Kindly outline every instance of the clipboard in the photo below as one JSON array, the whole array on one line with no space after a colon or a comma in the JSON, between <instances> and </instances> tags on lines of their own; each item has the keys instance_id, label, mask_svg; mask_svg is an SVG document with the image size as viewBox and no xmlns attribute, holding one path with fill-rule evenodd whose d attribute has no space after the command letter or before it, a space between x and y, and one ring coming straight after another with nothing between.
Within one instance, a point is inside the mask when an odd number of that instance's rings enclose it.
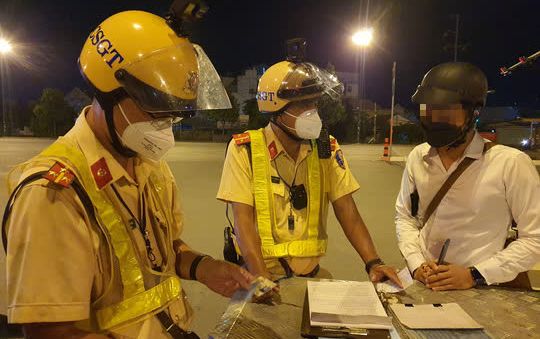
<instances>
[{"instance_id":1,"label":"clipboard","mask_svg":"<svg viewBox=\"0 0 540 339\"><path fill-rule=\"evenodd\" d=\"M308 292L306 290L302 315L301 330L301 336L304 338L309 338L316 339L320 337L331 338L342 338L363 339L367 338L372 339L390 339L390 331L385 329L349 329L342 327L331 327L311 326L311 313L309 307Z\"/></svg>"}]
</instances>

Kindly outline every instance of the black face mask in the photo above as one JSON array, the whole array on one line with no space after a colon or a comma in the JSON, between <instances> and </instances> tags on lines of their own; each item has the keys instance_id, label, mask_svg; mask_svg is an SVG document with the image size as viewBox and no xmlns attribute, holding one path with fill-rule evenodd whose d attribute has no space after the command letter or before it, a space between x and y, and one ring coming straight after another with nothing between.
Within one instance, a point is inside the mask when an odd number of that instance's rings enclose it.
<instances>
[{"instance_id":1,"label":"black face mask","mask_svg":"<svg viewBox=\"0 0 540 339\"><path fill-rule=\"evenodd\" d=\"M449 147L456 147L464 143L466 138L467 133L470 129L469 124L464 127L459 127L448 123L436 122L431 122L429 123L423 122L422 127L426 136L429 145L436 148L448 146Z\"/></svg>"}]
</instances>

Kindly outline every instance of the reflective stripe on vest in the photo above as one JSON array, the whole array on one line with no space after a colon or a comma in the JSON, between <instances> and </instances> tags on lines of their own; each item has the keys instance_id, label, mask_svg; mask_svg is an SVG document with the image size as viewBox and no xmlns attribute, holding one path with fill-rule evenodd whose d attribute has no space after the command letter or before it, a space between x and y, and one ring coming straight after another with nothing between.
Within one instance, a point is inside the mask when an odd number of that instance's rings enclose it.
<instances>
[{"instance_id":1,"label":"reflective stripe on vest","mask_svg":"<svg viewBox=\"0 0 540 339\"><path fill-rule=\"evenodd\" d=\"M274 208L269 156L263 129L247 131L250 135L252 160L254 199L257 216L258 231L261 241L263 258L292 257L308 257L319 256L327 251L327 239L318 239L321 204L321 172L316 142L312 142L312 150L307 159L308 173L307 177L308 193L308 201L307 240L297 240L276 244L272 231L276 224L276 212Z\"/></svg>"},{"instance_id":2,"label":"reflective stripe on vest","mask_svg":"<svg viewBox=\"0 0 540 339\"><path fill-rule=\"evenodd\" d=\"M114 251L119 263L121 279L123 286L123 301L95 311L99 329L109 329L155 311L181 296L181 290L180 279L175 276L171 276L159 284L147 290L145 288L141 268L126 226L104 192L97 189L86 159L77 146L65 143L61 138L42 152L40 156L59 161L70 168L76 175L91 200L95 210L97 222L106 229Z\"/></svg>"}]
</instances>

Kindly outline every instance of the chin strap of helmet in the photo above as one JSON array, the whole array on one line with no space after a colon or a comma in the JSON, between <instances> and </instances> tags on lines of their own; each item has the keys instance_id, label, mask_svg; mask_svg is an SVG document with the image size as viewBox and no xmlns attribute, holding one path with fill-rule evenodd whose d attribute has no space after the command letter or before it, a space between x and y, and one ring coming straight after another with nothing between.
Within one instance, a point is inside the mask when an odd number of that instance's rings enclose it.
<instances>
[{"instance_id":1,"label":"chin strap of helmet","mask_svg":"<svg viewBox=\"0 0 540 339\"><path fill-rule=\"evenodd\" d=\"M468 119L462 130L458 139L451 144L446 147L451 148L456 148L466 142L467 136L469 132L473 129L474 129L475 122L474 115L475 109L471 109L470 111L469 109Z\"/></svg>"},{"instance_id":2,"label":"chin strap of helmet","mask_svg":"<svg viewBox=\"0 0 540 339\"><path fill-rule=\"evenodd\" d=\"M90 88L105 114L105 118L108 130L111 140L113 148L121 155L130 158L136 156L137 153L124 146L120 140L117 134L114 122L113 113L113 106L124 97L128 94L121 88L116 89L109 93L105 93L96 88L81 70L81 75Z\"/></svg>"},{"instance_id":3,"label":"chin strap of helmet","mask_svg":"<svg viewBox=\"0 0 540 339\"><path fill-rule=\"evenodd\" d=\"M280 129L290 138L298 142L301 142L305 140L301 138L300 138L294 134L289 131L287 127L284 126L284 125L277 121L277 117L283 113L281 112L277 113L279 114L273 114L271 118L270 117L270 122L272 123Z\"/></svg>"},{"instance_id":4,"label":"chin strap of helmet","mask_svg":"<svg viewBox=\"0 0 540 339\"><path fill-rule=\"evenodd\" d=\"M106 123L111 140L113 148L121 155L129 158L133 157L137 155L137 153L130 149L124 146L119 138L115 127L114 118L113 108L115 104L118 100L118 97L112 94L106 94L96 91L96 98L98 101L105 114Z\"/></svg>"}]
</instances>

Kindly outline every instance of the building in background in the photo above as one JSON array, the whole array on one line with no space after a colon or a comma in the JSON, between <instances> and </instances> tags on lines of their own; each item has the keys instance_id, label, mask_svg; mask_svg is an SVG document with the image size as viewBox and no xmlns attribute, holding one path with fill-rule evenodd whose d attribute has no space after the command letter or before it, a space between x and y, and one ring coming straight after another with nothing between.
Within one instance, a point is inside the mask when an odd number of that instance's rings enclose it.
<instances>
[{"instance_id":1,"label":"building in background","mask_svg":"<svg viewBox=\"0 0 540 339\"><path fill-rule=\"evenodd\" d=\"M229 91L231 95L235 97L240 107L240 115L246 114L243 110L245 101L255 98L257 91L258 81L267 68L263 64L258 66L252 67L245 70L239 75L235 77L222 77L223 84Z\"/></svg>"}]
</instances>

